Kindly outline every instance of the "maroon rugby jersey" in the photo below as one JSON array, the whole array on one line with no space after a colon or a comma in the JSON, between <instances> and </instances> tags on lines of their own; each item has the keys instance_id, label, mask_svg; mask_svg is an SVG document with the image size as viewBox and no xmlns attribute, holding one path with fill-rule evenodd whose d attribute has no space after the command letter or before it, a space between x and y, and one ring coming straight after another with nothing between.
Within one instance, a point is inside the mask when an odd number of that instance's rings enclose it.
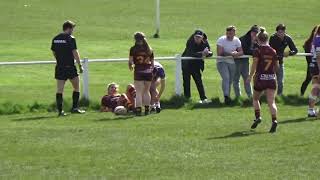
<instances>
[{"instance_id":1,"label":"maroon rugby jersey","mask_svg":"<svg viewBox=\"0 0 320 180\"><path fill-rule=\"evenodd\" d=\"M114 96L110 95L106 95L102 98L101 103L101 105L109 108L113 110L118 106L118 102L119 102L121 96L119 95Z\"/></svg>"},{"instance_id":2,"label":"maroon rugby jersey","mask_svg":"<svg viewBox=\"0 0 320 180\"><path fill-rule=\"evenodd\" d=\"M154 58L154 55L152 51L151 54L144 48L142 47L138 47L132 46L130 50L130 56L134 57L133 58L133 61L135 65L135 71L140 72L151 73L153 69L152 68L152 62Z\"/></svg>"},{"instance_id":3,"label":"maroon rugby jersey","mask_svg":"<svg viewBox=\"0 0 320 180\"><path fill-rule=\"evenodd\" d=\"M275 79L276 67L277 61L277 55L275 50L269 46L261 46L256 50L254 51L253 56L254 58L258 58L258 62L256 70L256 76L259 77L260 80L268 80Z\"/></svg>"}]
</instances>

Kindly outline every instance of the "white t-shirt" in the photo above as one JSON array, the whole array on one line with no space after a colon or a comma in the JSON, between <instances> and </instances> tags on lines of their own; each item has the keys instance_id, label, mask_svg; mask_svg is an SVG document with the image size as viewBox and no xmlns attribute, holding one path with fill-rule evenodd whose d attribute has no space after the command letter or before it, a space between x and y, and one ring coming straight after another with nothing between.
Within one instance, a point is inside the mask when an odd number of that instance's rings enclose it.
<instances>
[{"instance_id":1,"label":"white t-shirt","mask_svg":"<svg viewBox=\"0 0 320 180\"><path fill-rule=\"evenodd\" d=\"M221 37L217 40L217 45L218 45L224 48L224 52L229 53L230 53L237 50L239 48L241 48L241 42L239 38L238 37L234 37L232 41L228 40L226 36L225 35ZM219 62L234 63L234 59L232 58L223 58L225 59L218 58L217 60L218 64Z\"/></svg>"}]
</instances>

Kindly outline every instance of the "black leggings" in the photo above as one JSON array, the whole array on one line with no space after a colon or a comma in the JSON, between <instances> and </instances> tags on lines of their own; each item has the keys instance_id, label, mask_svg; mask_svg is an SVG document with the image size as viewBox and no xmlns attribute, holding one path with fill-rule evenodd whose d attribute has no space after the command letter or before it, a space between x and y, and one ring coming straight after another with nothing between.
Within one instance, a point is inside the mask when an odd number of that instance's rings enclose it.
<instances>
[{"instance_id":1,"label":"black leggings","mask_svg":"<svg viewBox=\"0 0 320 180\"><path fill-rule=\"evenodd\" d=\"M312 78L312 77L309 66L312 60L312 57L310 56L306 56L307 67L307 71L305 79L301 86L301 95L305 95L304 94L307 88L309 83L311 82Z\"/></svg>"},{"instance_id":2,"label":"black leggings","mask_svg":"<svg viewBox=\"0 0 320 180\"><path fill-rule=\"evenodd\" d=\"M206 95L205 97L205 92L202 80L201 69L196 67L194 68L190 68L190 67L188 68L182 68L183 74L183 79L184 95L186 98L190 98L191 96L190 88L190 84L191 76L192 76L194 80L198 90L199 94L201 100L207 99Z\"/></svg>"}]
</instances>

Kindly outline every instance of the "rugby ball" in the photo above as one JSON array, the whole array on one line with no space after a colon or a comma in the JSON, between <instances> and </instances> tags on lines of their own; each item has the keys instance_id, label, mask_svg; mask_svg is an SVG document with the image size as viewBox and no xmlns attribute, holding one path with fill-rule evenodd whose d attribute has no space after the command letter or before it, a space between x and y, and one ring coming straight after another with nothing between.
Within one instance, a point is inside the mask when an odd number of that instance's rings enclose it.
<instances>
[{"instance_id":1,"label":"rugby ball","mask_svg":"<svg viewBox=\"0 0 320 180\"><path fill-rule=\"evenodd\" d=\"M123 106L118 106L114 109L114 113L117 115L126 115L127 113L127 109Z\"/></svg>"}]
</instances>

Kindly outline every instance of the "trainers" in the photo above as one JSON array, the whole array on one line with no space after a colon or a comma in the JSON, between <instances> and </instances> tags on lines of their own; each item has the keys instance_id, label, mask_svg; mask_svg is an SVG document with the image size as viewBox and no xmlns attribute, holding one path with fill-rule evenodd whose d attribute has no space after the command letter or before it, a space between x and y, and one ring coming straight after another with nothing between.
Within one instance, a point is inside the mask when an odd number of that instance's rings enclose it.
<instances>
[{"instance_id":1,"label":"trainers","mask_svg":"<svg viewBox=\"0 0 320 180\"><path fill-rule=\"evenodd\" d=\"M262 119L260 118L256 119L255 119L253 124L251 125L251 129L254 129L261 123Z\"/></svg>"},{"instance_id":2,"label":"trainers","mask_svg":"<svg viewBox=\"0 0 320 180\"><path fill-rule=\"evenodd\" d=\"M73 108L71 111L71 113L76 114L83 114L86 112L83 110L78 109L80 108Z\"/></svg>"},{"instance_id":3,"label":"trainers","mask_svg":"<svg viewBox=\"0 0 320 180\"><path fill-rule=\"evenodd\" d=\"M317 117L318 111L320 110L316 109L318 110L310 109L308 111L308 117Z\"/></svg>"},{"instance_id":4,"label":"trainers","mask_svg":"<svg viewBox=\"0 0 320 180\"><path fill-rule=\"evenodd\" d=\"M151 107L150 113L156 113L156 108L154 106L152 109Z\"/></svg>"},{"instance_id":5,"label":"trainers","mask_svg":"<svg viewBox=\"0 0 320 180\"><path fill-rule=\"evenodd\" d=\"M151 114L150 113L150 107L149 106L145 106L145 110L144 114L147 115Z\"/></svg>"},{"instance_id":6,"label":"trainers","mask_svg":"<svg viewBox=\"0 0 320 180\"><path fill-rule=\"evenodd\" d=\"M156 107L156 112L159 113L161 112L161 108L160 107Z\"/></svg>"},{"instance_id":7,"label":"trainers","mask_svg":"<svg viewBox=\"0 0 320 180\"><path fill-rule=\"evenodd\" d=\"M207 99L202 99L204 100L200 100L199 103L202 104L207 104L211 102Z\"/></svg>"},{"instance_id":8,"label":"trainers","mask_svg":"<svg viewBox=\"0 0 320 180\"><path fill-rule=\"evenodd\" d=\"M272 124L272 125L269 132L271 133L275 133L276 131L277 125L277 121L273 121Z\"/></svg>"},{"instance_id":9,"label":"trainers","mask_svg":"<svg viewBox=\"0 0 320 180\"><path fill-rule=\"evenodd\" d=\"M141 107L136 107L135 112L136 116L141 116L142 114L142 112Z\"/></svg>"},{"instance_id":10,"label":"trainers","mask_svg":"<svg viewBox=\"0 0 320 180\"><path fill-rule=\"evenodd\" d=\"M64 111L60 111L58 114L58 118L59 117L67 116L67 115Z\"/></svg>"},{"instance_id":11,"label":"trainers","mask_svg":"<svg viewBox=\"0 0 320 180\"><path fill-rule=\"evenodd\" d=\"M230 97L226 96L224 98L224 102L226 105L230 105L231 104L231 100Z\"/></svg>"}]
</instances>

